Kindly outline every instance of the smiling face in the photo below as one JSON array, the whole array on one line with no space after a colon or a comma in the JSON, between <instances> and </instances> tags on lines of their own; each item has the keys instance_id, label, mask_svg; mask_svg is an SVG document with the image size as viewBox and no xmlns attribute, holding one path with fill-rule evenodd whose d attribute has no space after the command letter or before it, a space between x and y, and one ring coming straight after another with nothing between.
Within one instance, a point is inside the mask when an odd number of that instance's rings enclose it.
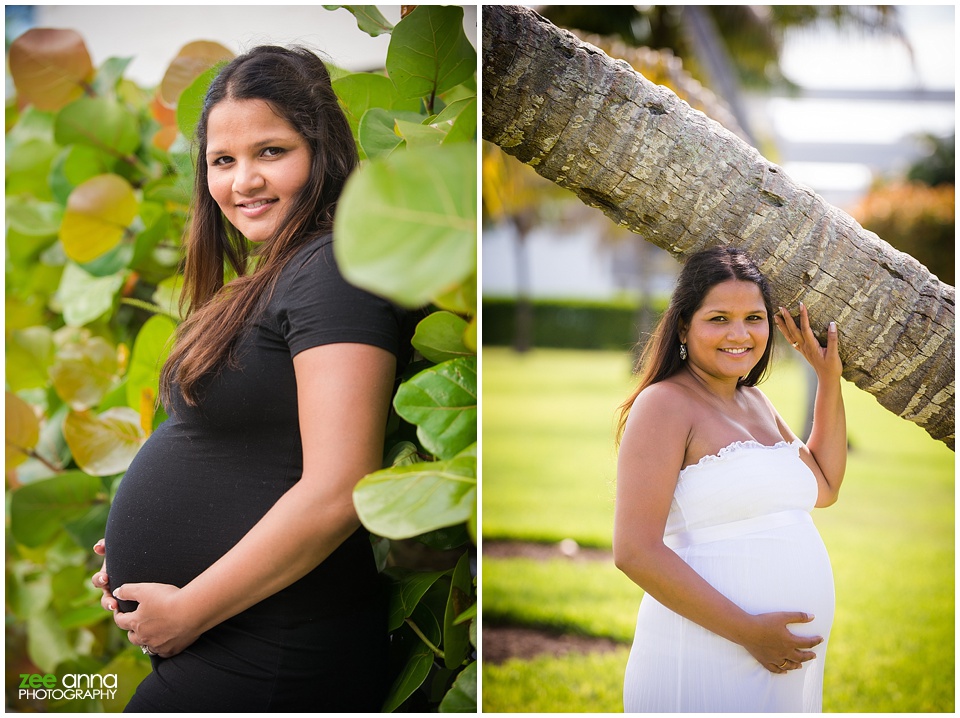
<instances>
[{"instance_id":1,"label":"smiling face","mask_svg":"<svg viewBox=\"0 0 960 718\"><path fill-rule=\"evenodd\" d=\"M297 194L306 184L310 174L312 155L306 140L287 121L276 114L267 102L253 99L239 100L226 99L215 106L209 113L207 124L207 184L210 193L229 222L244 236L252 242L262 242L272 237Z\"/></svg>"},{"instance_id":2,"label":"smiling face","mask_svg":"<svg viewBox=\"0 0 960 718\"><path fill-rule=\"evenodd\" d=\"M688 324L681 321L679 336L681 341L687 345L689 368L705 377L734 382L747 375L762 357L770 339L769 321L762 293L757 285L749 281L727 280L711 288Z\"/></svg>"}]
</instances>

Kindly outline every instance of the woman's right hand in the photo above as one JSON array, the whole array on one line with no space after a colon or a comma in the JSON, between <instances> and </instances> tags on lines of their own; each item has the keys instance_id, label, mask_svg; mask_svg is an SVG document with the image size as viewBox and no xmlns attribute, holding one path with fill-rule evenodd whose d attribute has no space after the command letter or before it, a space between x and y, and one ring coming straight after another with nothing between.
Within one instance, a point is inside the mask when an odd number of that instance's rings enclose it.
<instances>
[{"instance_id":1,"label":"woman's right hand","mask_svg":"<svg viewBox=\"0 0 960 718\"><path fill-rule=\"evenodd\" d=\"M106 559L104 558L103 564L99 572L95 573L92 578L92 582L94 586L102 591L101 604L104 610L117 611L119 607L117 599L114 598L112 594L106 567ZM94 552L105 557L105 540L101 539L94 547Z\"/></svg>"},{"instance_id":2,"label":"woman's right hand","mask_svg":"<svg viewBox=\"0 0 960 718\"><path fill-rule=\"evenodd\" d=\"M822 643L823 638L818 636L812 637L800 636L791 632L787 627L788 624L811 622L814 616L801 612L774 612L751 616L746 637L741 643L759 663L772 673L782 674L801 667L804 662L814 659L817 655L810 649Z\"/></svg>"}]
</instances>

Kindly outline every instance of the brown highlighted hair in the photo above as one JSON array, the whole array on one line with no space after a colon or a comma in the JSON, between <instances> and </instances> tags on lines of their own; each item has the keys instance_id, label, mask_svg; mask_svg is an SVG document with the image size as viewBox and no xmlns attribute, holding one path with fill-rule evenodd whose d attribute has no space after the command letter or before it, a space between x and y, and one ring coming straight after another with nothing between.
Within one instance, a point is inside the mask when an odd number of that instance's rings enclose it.
<instances>
[{"instance_id":1,"label":"brown highlighted hair","mask_svg":"<svg viewBox=\"0 0 960 718\"><path fill-rule=\"evenodd\" d=\"M757 285L763 297L771 339L759 361L738 384L746 386L755 386L763 379L768 367L773 346L774 326L774 315L769 283L751 258L744 251L734 247L718 246L692 254L686 261L680 273L668 307L643 350L636 370L641 376L638 386L628 399L620 405L617 440L621 437L631 408L635 400L644 389L679 372L684 364L680 357L680 344L679 333L681 320L689 325L693 315L700 307L709 291L716 285L729 280L749 281Z\"/></svg>"},{"instance_id":2,"label":"brown highlighted hair","mask_svg":"<svg viewBox=\"0 0 960 718\"><path fill-rule=\"evenodd\" d=\"M196 130L197 159L192 214L185 243L184 278L181 306L187 317L178 329L176 342L161 374L161 395L169 410L172 384L177 383L187 404L196 405L199 379L227 364L238 335L259 310L262 298L270 293L284 265L302 245L319 234L331 231L337 201L348 177L358 164L358 151L345 115L340 107L324 63L311 51L298 47L259 46L229 62L209 86ZM252 250L248 241L223 217L207 186L207 123L211 110L223 100L264 100L306 140L311 152L311 170L305 186L299 191L273 236ZM228 266L238 277L225 285L224 278Z\"/></svg>"}]
</instances>

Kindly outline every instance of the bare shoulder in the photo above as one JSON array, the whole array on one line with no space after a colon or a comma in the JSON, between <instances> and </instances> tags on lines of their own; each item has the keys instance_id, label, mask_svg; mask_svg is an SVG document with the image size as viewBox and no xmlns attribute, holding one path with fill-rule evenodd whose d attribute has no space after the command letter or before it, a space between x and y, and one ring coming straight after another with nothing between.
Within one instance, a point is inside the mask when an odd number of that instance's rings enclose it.
<instances>
[{"instance_id":1,"label":"bare shoulder","mask_svg":"<svg viewBox=\"0 0 960 718\"><path fill-rule=\"evenodd\" d=\"M685 445L693 424L694 413L689 390L679 384L667 379L645 388L638 396L632 406L625 429L624 438L629 434L635 435L639 433L651 435L663 439L674 439L681 437Z\"/></svg>"}]
</instances>

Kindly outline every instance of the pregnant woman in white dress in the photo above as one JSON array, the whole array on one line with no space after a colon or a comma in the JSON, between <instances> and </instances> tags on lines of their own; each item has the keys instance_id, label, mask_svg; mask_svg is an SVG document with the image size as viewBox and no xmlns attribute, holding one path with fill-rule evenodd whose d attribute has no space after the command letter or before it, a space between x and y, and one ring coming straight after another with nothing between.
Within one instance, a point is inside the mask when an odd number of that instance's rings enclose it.
<instances>
[{"instance_id":1,"label":"pregnant woman in white dress","mask_svg":"<svg viewBox=\"0 0 960 718\"><path fill-rule=\"evenodd\" d=\"M834 610L833 577L827 553L810 516L810 509L835 503L846 464L846 436L836 325L830 321L825 349L815 337L806 308L800 305L799 326L785 309L773 310L768 284L751 259L739 249L720 247L691 255L682 271L669 307L645 350L640 386L622 407L614 547L615 564L645 591L624 682L624 708L630 712L814 712L821 710L824 659ZM818 384L812 433L806 445L797 438L757 387L771 356L774 324L817 372Z\"/></svg>"}]
</instances>

